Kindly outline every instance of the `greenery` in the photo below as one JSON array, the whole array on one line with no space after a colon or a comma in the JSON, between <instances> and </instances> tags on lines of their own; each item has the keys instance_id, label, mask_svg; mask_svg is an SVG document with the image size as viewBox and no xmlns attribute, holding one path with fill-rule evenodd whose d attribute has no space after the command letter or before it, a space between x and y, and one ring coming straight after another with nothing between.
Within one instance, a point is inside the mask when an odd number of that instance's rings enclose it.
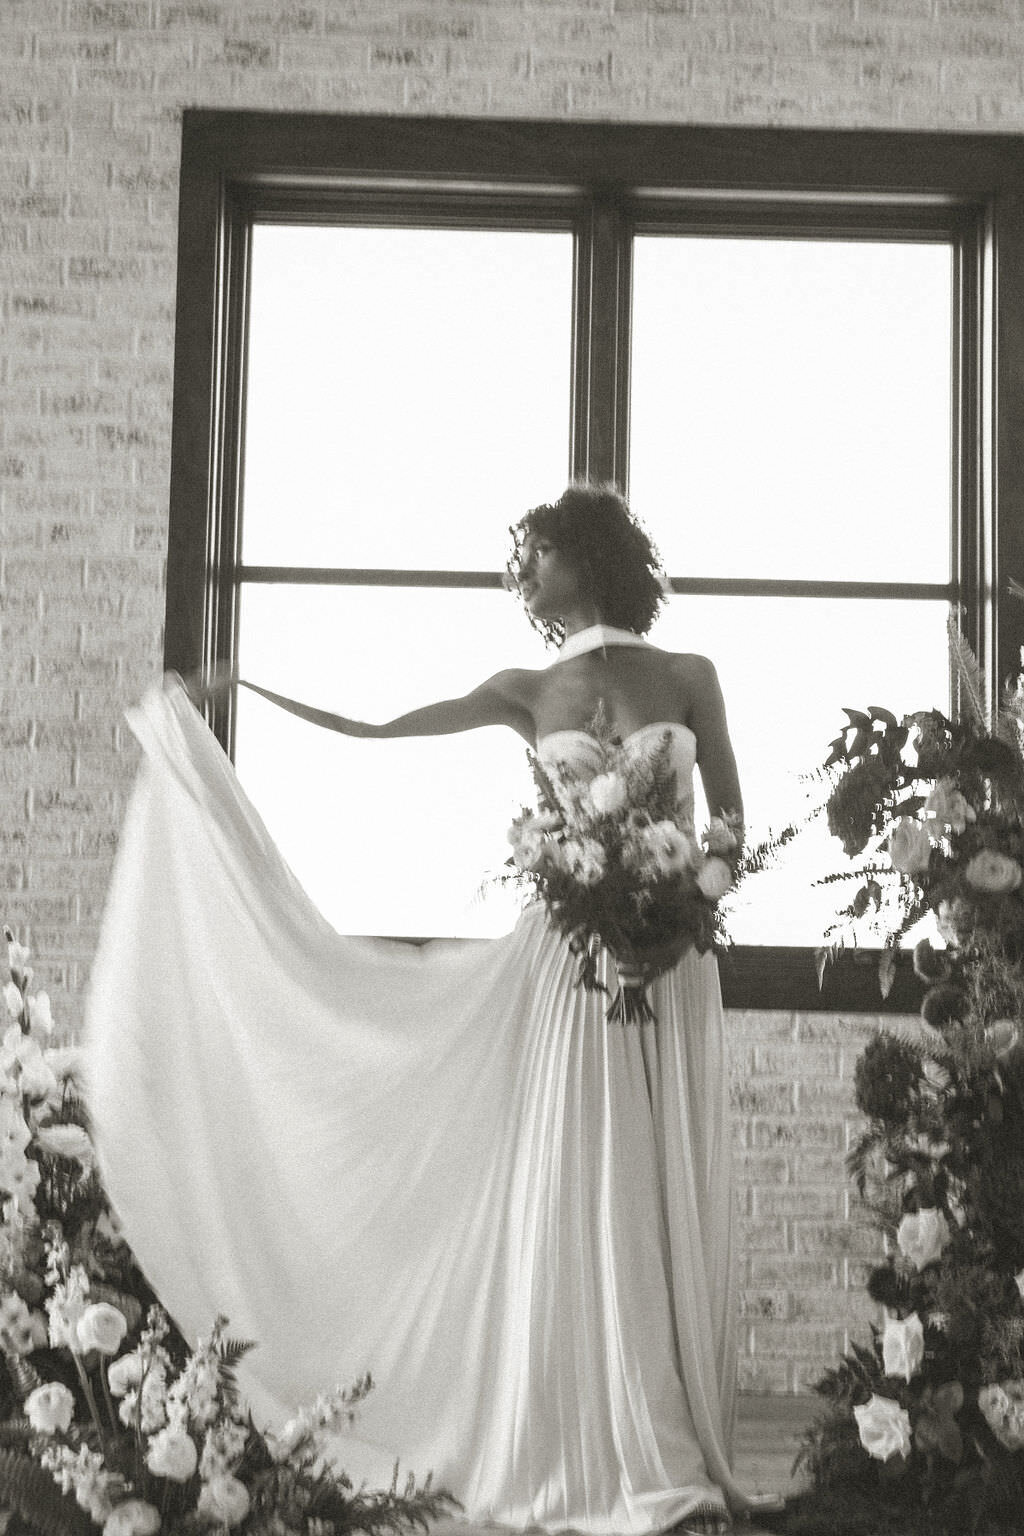
<instances>
[{"instance_id":1,"label":"greenery","mask_svg":"<svg viewBox=\"0 0 1024 1536\"><path fill-rule=\"evenodd\" d=\"M911 1033L876 1033L857 1065L854 1088L867 1127L849 1156L849 1171L885 1238L886 1257L868 1276L868 1294L882 1306L884 1321L817 1384L824 1410L804 1441L800 1461L809 1485L788 1506L787 1531L825 1536L962 1536L1020 1532L1024 1497L1024 791L1024 694L1019 678L995 719L986 719L974 657L955 641L967 718L956 722L931 709L899 720L883 709L852 711L829 756L828 823L849 854L867 860L852 875L857 892L830 935L826 959L863 923L883 936L883 988L897 944L929 913L938 932L916 944L913 963L924 987L921 1028Z\"/></svg>"},{"instance_id":2,"label":"greenery","mask_svg":"<svg viewBox=\"0 0 1024 1536\"><path fill-rule=\"evenodd\" d=\"M272 1431L256 1426L239 1392L235 1368L253 1344L229 1338L224 1317L192 1349L164 1312L123 1239L99 1179L82 1088L82 1059L76 1048L51 1045L53 1022L47 994L33 991L28 951L5 929L11 975L2 996L9 1020L0 1048L0 1515L10 1536L82 1536L101 1527L105 1536L190 1536L231 1530L242 1536L343 1536L359 1530L377 1536L427 1524L453 1507L450 1496L410 1479L381 1490L358 1489L326 1459L326 1436L353 1419L372 1384L369 1377L324 1395Z\"/></svg>"}]
</instances>

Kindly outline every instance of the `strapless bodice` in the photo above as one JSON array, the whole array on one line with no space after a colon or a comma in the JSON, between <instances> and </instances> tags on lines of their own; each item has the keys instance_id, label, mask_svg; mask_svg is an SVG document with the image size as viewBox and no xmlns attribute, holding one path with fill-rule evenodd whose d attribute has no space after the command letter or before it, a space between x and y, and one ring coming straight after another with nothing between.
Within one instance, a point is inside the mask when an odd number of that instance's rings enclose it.
<instances>
[{"instance_id":1,"label":"strapless bodice","mask_svg":"<svg viewBox=\"0 0 1024 1536\"><path fill-rule=\"evenodd\" d=\"M693 797L692 778L696 760L696 736L690 728L678 722L652 722L627 735L622 742L622 751L631 757L653 752L668 733L671 741L670 759L677 776L678 800L681 811L692 813ZM562 763L578 775L595 775L601 770L604 761L600 744L590 732L575 729L557 731L541 737L537 745L537 754L546 767L553 768Z\"/></svg>"}]
</instances>

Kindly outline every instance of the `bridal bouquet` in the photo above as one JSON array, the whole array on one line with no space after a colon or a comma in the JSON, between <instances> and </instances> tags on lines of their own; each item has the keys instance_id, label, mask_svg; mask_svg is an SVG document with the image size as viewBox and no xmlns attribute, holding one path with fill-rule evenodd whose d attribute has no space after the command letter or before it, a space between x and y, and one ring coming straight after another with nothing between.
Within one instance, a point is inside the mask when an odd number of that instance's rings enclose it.
<instances>
[{"instance_id":1,"label":"bridal bouquet","mask_svg":"<svg viewBox=\"0 0 1024 1536\"><path fill-rule=\"evenodd\" d=\"M856 1100L867 1126L848 1156L849 1170L885 1238L886 1257L867 1276L868 1294L885 1312L869 1346L856 1346L818 1385L828 1413L808 1435L803 1454L813 1485L792 1502L787 1529L800 1536L826 1529L842 1536L893 1532L906 1536L992 1536L1019 1529L1024 1500L1024 688L1019 678L995 718L987 717L975 661L955 633L951 638L967 709L959 722L929 710L898 719L884 710L848 711L849 726L831 747L828 822L851 855L870 854L843 923L867 917L886 932L885 975L900 937L930 911L938 939L922 938L914 949L914 969L924 985L921 1031L876 1031L855 1068Z\"/></svg>"},{"instance_id":2,"label":"bridal bouquet","mask_svg":"<svg viewBox=\"0 0 1024 1536\"><path fill-rule=\"evenodd\" d=\"M629 753L608 733L600 719L591 727L600 757L596 775L581 774L565 763L548 768L534 753L528 754L538 794L538 807L523 811L510 828L512 878L532 888L578 961L577 983L592 991L607 990L598 978L597 963L601 945L614 957L619 987L608 1011L608 1019L641 1023L654 1017L647 995L648 984L674 965L691 946L706 953L720 932L718 902L732 884L742 842L739 818L714 817L698 842L691 822L680 815L669 733L650 754Z\"/></svg>"},{"instance_id":3,"label":"bridal bouquet","mask_svg":"<svg viewBox=\"0 0 1024 1536\"><path fill-rule=\"evenodd\" d=\"M322 1454L324 1437L350 1420L371 1386L370 1377L318 1399L274 1433L259 1431L239 1399L234 1369L251 1345L227 1338L225 1318L216 1319L209 1336L190 1349L159 1305L121 1235L98 1176L82 1091L80 1052L50 1045L53 1019L46 992L32 992L28 950L5 928L10 972L0 1003L8 1017L0 1052L0 1528L33 1536L157 1536L189 1536L229 1530L243 1536L344 1536L353 1531L392 1532L435 1519L452 1500L413 1483L378 1491L356 1490L345 1475L328 1467Z\"/></svg>"}]
</instances>

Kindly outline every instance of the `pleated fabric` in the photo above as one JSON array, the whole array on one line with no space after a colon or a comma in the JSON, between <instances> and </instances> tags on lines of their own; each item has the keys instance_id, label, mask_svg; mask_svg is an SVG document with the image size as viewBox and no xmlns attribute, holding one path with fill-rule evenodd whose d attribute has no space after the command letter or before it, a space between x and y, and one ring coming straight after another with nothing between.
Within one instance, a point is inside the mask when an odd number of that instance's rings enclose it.
<instances>
[{"instance_id":1,"label":"pleated fabric","mask_svg":"<svg viewBox=\"0 0 1024 1536\"><path fill-rule=\"evenodd\" d=\"M158 1294L188 1336L202 1335L222 1312L233 1335L257 1340L244 1380L256 1416L274 1424L326 1389L370 1371L376 1383L352 1433L333 1452L356 1479L389 1480L394 1462L451 1490L474 1522L620 1536L664 1530L707 1501L747 1507L729 1469L736 1352L727 1076L715 959L690 955L651 989L657 1022L639 1027L606 1024L604 1000L574 987L572 961L536 906L502 939L409 944L336 935L289 872L217 742L172 679L129 714L144 756L124 825L87 1002L89 1093L103 1175L132 1247ZM693 774L693 739L680 728L674 744L681 778Z\"/></svg>"}]
</instances>

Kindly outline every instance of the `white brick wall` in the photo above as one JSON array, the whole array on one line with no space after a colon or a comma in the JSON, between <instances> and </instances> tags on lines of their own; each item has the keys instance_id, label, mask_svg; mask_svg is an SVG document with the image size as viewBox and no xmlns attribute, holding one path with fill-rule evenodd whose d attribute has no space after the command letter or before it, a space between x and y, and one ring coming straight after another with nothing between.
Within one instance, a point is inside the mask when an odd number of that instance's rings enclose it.
<instances>
[{"instance_id":1,"label":"white brick wall","mask_svg":"<svg viewBox=\"0 0 1024 1536\"><path fill-rule=\"evenodd\" d=\"M283 4L218 0L0 0L0 912L34 946L63 1024L74 1029L134 759L120 711L159 673L169 449L180 112L184 106L549 116L720 123L1012 130L1024 129L1024 7L1019 0L431 0L301 0ZM864 1306L856 1289L865 1240L845 1224L842 1150L848 1133L852 1064L866 1025L810 1016L755 1014L734 1016L746 1245L747 1384L789 1390L828 1360Z\"/></svg>"}]
</instances>

